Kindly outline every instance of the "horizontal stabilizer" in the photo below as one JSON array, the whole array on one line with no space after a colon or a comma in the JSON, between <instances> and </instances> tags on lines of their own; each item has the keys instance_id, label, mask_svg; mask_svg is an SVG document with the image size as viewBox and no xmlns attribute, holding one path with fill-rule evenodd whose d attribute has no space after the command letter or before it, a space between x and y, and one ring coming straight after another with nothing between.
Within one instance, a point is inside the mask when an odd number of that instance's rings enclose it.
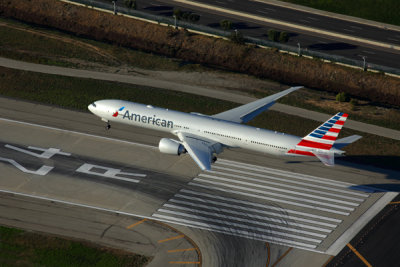
<instances>
[{"instance_id":1,"label":"horizontal stabilizer","mask_svg":"<svg viewBox=\"0 0 400 267\"><path fill-rule=\"evenodd\" d=\"M315 152L313 153L324 165L329 166L334 166L334 153L332 152L327 152L315 153Z\"/></svg>"},{"instance_id":2,"label":"horizontal stabilizer","mask_svg":"<svg viewBox=\"0 0 400 267\"><path fill-rule=\"evenodd\" d=\"M337 149L340 149L362 138L362 136L357 135L353 135L343 138L339 139L334 143L333 147Z\"/></svg>"}]
</instances>

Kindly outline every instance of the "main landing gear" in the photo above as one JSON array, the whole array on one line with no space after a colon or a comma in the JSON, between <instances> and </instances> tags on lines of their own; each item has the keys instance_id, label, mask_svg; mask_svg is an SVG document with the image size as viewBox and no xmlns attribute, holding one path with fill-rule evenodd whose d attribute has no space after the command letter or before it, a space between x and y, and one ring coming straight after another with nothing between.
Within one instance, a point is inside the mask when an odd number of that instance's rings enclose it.
<instances>
[{"instance_id":1,"label":"main landing gear","mask_svg":"<svg viewBox=\"0 0 400 267\"><path fill-rule=\"evenodd\" d=\"M213 156L212 159L212 163L215 163L217 161L217 157L215 156Z\"/></svg>"}]
</instances>

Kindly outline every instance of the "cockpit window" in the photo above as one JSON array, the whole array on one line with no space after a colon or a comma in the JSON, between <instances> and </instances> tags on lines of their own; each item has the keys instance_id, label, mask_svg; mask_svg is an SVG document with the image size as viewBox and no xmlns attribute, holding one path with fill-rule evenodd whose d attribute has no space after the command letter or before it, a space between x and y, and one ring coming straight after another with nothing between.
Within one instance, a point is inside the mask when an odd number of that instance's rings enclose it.
<instances>
[{"instance_id":1,"label":"cockpit window","mask_svg":"<svg viewBox=\"0 0 400 267\"><path fill-rule=\"evenodd\" d=\"M92 104L95 108L96 106L95 102L94 101Z\"/></svg>"}]
</instances>

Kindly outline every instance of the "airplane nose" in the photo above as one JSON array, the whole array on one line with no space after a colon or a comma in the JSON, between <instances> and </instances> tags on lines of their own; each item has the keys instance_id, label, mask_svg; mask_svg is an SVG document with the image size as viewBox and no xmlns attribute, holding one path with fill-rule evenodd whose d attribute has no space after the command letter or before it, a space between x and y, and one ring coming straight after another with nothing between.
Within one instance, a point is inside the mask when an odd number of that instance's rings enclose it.
<instances>
[{"instance_id":1,"label":"airplane nose","mask_svg":"<svg viewBox=\"0 0 400 267\"><path fill-rule=\"evenodd\" d=\"M96 109L96 104L94 103L93 103L88 106L89 112L90 110L93 114L94 112L95 107Z\"/></svg>"}]
</instances>

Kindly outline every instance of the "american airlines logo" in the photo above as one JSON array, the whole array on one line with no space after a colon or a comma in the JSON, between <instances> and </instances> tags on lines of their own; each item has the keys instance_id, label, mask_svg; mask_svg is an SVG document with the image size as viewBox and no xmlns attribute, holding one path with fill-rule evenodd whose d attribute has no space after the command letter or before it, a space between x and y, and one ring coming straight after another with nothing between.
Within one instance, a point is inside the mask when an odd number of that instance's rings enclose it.
<instances>
[{"instance_id":1,"label":"american airlines logo","mask_svg":"<svg viewBox=\"0 0 400 267\"><path fill-rule=\"evenodd\" d=\"M111 116L116 117L119 115L118 111L122 111L125 107L122 107Z\"/></svg>"},{"instance_id":2,"label":"american airlines logo","mask_svg":"<svg viewBox=\"0 0 400 267\"><path fill-rule=\"evenodd\" d=\"M140 122L144 124L154 125L163 127L168 128L173 128L173 121L171 121L159 118L155 115L151 116L147 116L139 114L134 113L130 113L129 110L126 110L122 118L122 119L126 119L137 122ZM123 107L113 114L114 118L118 116L118 111L121 111L125 108Z\"/></svg>"}]
</instances>

